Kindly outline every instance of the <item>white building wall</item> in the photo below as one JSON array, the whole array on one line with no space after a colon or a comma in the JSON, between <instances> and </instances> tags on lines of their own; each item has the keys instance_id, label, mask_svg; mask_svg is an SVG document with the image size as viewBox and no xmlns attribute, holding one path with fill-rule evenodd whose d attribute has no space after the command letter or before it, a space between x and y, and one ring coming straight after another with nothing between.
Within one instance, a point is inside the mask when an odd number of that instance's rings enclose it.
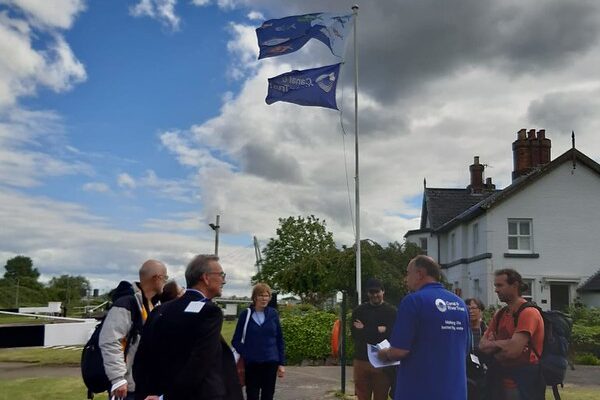
<instances>
[{"instance_id":1,"label":"white building wall","mask_svg":"<svg viewBox=\"0 0 600 400\"><path fill-rule=\"evenodd\" d=\"M509 267L517 270L526 278L534 279L533 290L533 298L543 308L551 308L549 282L555 281L572 282L583 282L600 267L600 247L597 242L600 237L600 176L579 163L574 171L570 163L566 163L493 208L487 212L487 231L488 251L493 254L493 268L497 269ZM538 253L540 258L508 258L503 255L508 252L508 220L514 218L532 219L533 253ZM571 287L571 301L576 296L575 289L577 284L573 283Z\"/></svg>"}]
</instances>

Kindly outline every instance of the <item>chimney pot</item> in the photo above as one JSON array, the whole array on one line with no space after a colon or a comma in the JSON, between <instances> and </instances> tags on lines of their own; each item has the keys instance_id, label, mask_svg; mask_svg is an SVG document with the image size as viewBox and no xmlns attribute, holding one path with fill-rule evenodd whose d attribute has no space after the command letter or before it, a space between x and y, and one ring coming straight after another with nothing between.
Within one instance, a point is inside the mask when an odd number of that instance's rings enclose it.
<instances>
[{"instance_id":1,"label":"chimney pot","mask_svg":"<svg viewBox=\"0 0 600 400\"><path fill-rule=\"evenodd\" d=\"M537 136L540 141L541 140L545 139L545 129L540 129L539 131L538 129Z\"/></svg>"},{"instance_id":2,"label":"chimney pot","mask_svg":"<svg viewBox=\"0 0 600 400\"><path fill-rule=\"evenodd\" d=\"M474 165L478 165L479 163L479 156L474 156Z\"/></svg>"},{"instance_id":3,"label":"chimney pot","mask_svg":"<svg viewBox=\"0 0 600 400\"><path fill-rule=\"evenodd\" d=\"M470 185L466 188L471 190L472 193L482 193L484 186L483 181L483 177L484 165L479 163L479 156L474 156L474 163L469 167L470 173Z\"/></svg>"},{"instance_id":4,"label":"chimney pot","mask_svg":"<svg viewBox=\"0 0 600 400\"><path fill-rule=\"evenodd\" d=\"M528 139L531 140L535 139L536 137L536 133L535 129L530 129L528 132Z\"/></svg>"},{"instance_id":5,"label":"chimney pot","mask_svg":"<svg viewBox=\"0 0 600 400\"><path fill-rule=\"evenodd\" d=\"M520 140L525 140L526 138L526 130L527 129L523 128L518 131L518 135L517 139Z\"/></svg>"}]
</instances>

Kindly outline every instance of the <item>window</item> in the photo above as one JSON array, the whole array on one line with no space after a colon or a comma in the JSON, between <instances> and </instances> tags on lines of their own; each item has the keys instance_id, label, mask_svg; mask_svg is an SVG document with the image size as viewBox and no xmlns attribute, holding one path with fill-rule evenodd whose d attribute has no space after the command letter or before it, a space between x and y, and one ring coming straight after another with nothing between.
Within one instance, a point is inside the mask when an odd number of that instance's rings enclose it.
<instances>
[{"instance_id":1,"label":"window","mask_svg":"<svg viewBox=\"0 0 600 400\"><path fill-rule=\"evenodd\" d=\"M428 242L427 238L420 238L419 241L419 246L422 250L425 255L427 255L428 243Z\"/></svg>"},{"instance_id":2,"label":"window","mask_svg":"<svg viewBox=\"0 0 600 400\"><path fill-rule=\"evenodd\" d=\"M474 279L473 282L473 296L479 298L481 295L480 279Z\"/></svg>"},{"instance_id":3,"label":"window","mask_svg":"<svg viewBox=\"0 0 600 400\"><path fill-rule=\"evenodd\" d=\"M509 252L524 253L532 253L533 248L532 225L532 220L508 220L508 248Z\"/></svg>"},{"instance_id":4,"label":"window","mask_svg":"<svg viewBox=\"0 0 600 400\"><path fill-rule=\"evenodd\" d=\"M473 255L477 255L479 250L479 228L478 223L476 223L472 226L473 244Z\"/></svg>"},{"instance_id":5,"label":"window","mask_svg":"<svg viewBox=\"0 0 600 400\"><path fill-rule=\"evenodd\" d=\"M532 301L533 300L532 293L532 287L534 280L532 279L523 279L523 281L527 286L527 290L523 291L522 293L522 297L528 301Z\"/></svg>"},{"instance_id":6,"label":"window","mask_svg":"<svg viewBox=\"0 0 600 400\"><path fill-rule=\"evenodd\" d=\"M455 247L456 242L455 237L455 233L452 233L450 237L450 248L449 261L454 261L456 256Z\"/></svg>"}]
</instances>

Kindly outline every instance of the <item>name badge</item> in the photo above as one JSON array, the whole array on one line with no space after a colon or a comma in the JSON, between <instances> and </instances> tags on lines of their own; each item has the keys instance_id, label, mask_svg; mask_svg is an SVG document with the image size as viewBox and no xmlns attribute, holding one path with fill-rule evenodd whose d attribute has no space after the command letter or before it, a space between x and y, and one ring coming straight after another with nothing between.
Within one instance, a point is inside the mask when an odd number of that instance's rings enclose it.
<instances>
[{"instance_id":1,"label":"name badge","mask_svg":"<svg viewBox=\"0 0 600 400\"><path fill-rule=\"evenodd\" d=\"M471 360L471 361L477 365L480 365L480 362L478 357L474 354L470 354Z\"/></svg>"},{"instance_id":2,"label":"name badge","mask_svg":"<svg viewBox=\"0 0 600 400\"><path fill-rule=\"evenodd\" d=\"M191 302L190 302L184 311L184 312L195 313L199 313L205 304L205 302L201 301L193 301Z\"/></svg>"}]
</instances>

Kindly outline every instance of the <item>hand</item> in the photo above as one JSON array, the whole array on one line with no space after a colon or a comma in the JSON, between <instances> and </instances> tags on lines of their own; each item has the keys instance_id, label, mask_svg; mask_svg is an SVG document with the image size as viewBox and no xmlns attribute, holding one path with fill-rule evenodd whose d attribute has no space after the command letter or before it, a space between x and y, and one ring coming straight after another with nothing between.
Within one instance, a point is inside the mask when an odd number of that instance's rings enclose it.
<instances>
[{"instance_id":1,"label":"hand","mask_svg":"<svg viewBox=\"0 0 600 400\"><path fill-rule=\"evenodd\" d=\"M160 398L160 396L152 395L147 396L144 400L159 400Z\"/></svg>"},{"instance_id":2,"label":"hand","mask_svg":"<svg viewBox=\"0 0 600 400\"><path fill-rule=\"evenodd\" d=\"M284 378L285 374L285 370L284 366L280 365L279 367L278 365L277 376L280 378Z\"/></svg>"},{"instance_id":3,"label":"hand","mask_svg":"<svg viewBox=\"0 0 600 400\"><path fill-rule=\"evenodd\" d=\"M357 329L362 329L364 328L364 324L359 320L357 319L353 322L353 326Z\"/></svg>"},{"instance_id":4,"label":"hand","mask_svg":"<svg viewBox=\"0 0 600 400\"><path fill-rule=\"evenodd\" d=\"M113 391L112 394L113 395L117 398L119 399L124 398L122 399L126 398L126 397L128 393L128 387L127 383L125 383Z\"/></svg>"},{"instance_id":5,"label":"hand","mask_svg":"<svg viewBox=\"0 0 600 400\"><path fill-rule=\"evenodd\" d=\"M385 348L378 351L377 356L380 360L385 361L389 361L389 357L388 352L389 352L389 348Z\"/></svg>"}]
</instances>

